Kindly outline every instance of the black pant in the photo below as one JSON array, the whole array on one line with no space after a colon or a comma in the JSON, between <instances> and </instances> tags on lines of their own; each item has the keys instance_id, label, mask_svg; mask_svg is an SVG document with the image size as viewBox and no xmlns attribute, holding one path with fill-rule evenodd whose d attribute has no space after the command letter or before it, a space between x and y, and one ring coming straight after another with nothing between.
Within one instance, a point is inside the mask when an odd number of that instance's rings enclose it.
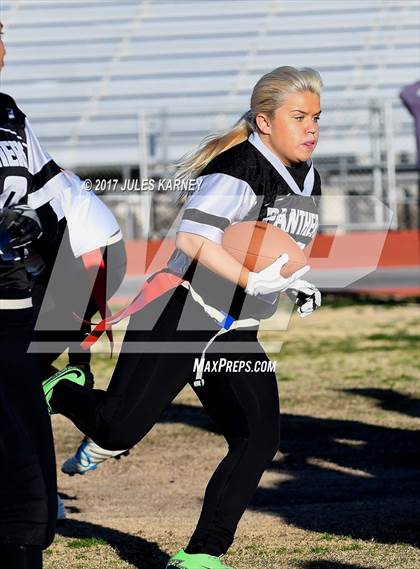
<instances>
[{"instance_id":1,"label":"black pant","mask_svg":"<svg viewBox=\"0 0 420 569\"><path fill-rule=\"evenodd\" d=\"M90 276L85 268L81 258L75 258L70 245L68 230L62 227L58 239L45 259L47 264L43 272L36 278L33 289L33 296L36 324L35 341L42 343L42 350L38 355L44 374L55 359L69 347L69 361L70 365L90 364L91 353L82 349L79 345L90 331L89 324L80 324L74 317L73 312L87 321L91 321L98 309L98 299L92 293L92 282L96 275L96 270ZM102 306L117 291L124 277L126 269L126 254L123 239L113 244L100 249L105 264L106 276L106 285L101 300Z\"/></svg>"},{"instance_id":2,"label":"black pant","mask_svg":"<svg viewBox=\"0 0 420 569\"><path fill-rule=\"evenodd\" d=\"M11 544L47 547L53 540L55 528L57 499L56 472L51 426L41 387L41 377L31 356L26 353L32 328L32 308L18 310L0 310L0 544Z\"/></svg>"},{"instance_id":3,"label":"black pant","mask_svg":"<svg viewBox=\"0 0 420 569\"><path fill-rule=\"evenodd\" d=\"M116 449L131 447L141 440L158 420L160 415L185 385L194 379L193 364L207 342L219 328L192 299L184 287L178 287L173 294L167 293L150 304L142 311L131 318L120 357L107 391L89 390L64 380L56 387L51 401L54 409L70 418L79 429L105 448ZM236 373L211 372L204 374L205 386L194 388L205 409L225 437L229 447L228 453L216 470L207 487L201 516L188 548L191 553L203 552L213 555L223 555L232 543L237 525L256 489L263 472L270 463L279 446L279 402L276 378L274 372ZM218 338L211 348L207 360L217 360L221 343L228 348L238 341L252 343L256 351L244 353L223 353L223 357L234 360L243 359L264 362L269 360L257 340L257 329L230 331ZM160 353L149 353L146 347L151 344L158 347ZM193 353L187 353L184 348L191 347L193 341L197 344ZM171 352L166 344L178 343L178 348Z\"/></svg>"}]
</instances>

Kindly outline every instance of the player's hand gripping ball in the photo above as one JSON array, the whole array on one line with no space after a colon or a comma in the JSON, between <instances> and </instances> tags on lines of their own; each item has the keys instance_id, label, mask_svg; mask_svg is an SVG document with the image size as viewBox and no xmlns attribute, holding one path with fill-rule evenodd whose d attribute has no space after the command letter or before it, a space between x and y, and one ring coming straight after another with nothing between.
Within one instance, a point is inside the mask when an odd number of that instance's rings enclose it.
<instances>
[{"instance_id":1,"label":"player's hand gripping ball","mask_svg":"<svg viewBox=\"0 0 420 569\"><path fill-rule=\"evenodd\" d=\"M250 271L246 288L246 292L251 295L264 294L283 291L290 287L292 283L303 276L310 268L307 264L306 256L294 240L284 231L270 224L259 221L248 221L231 225L225 230L222 240L223 247L238 261Z\"/></svg>"}]
</instances>

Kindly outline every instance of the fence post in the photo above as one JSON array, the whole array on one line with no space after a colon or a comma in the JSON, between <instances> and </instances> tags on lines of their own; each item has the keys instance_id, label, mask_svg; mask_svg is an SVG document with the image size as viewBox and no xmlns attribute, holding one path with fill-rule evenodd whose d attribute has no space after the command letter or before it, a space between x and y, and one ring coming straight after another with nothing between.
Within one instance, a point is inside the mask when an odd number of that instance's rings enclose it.
<instances>
[{"instance_id":1,"label":"fence post","mask_svg":"<svg viewBox=\"0 0 420 569\"><path fill-rule=\"evenodd\" d=\"M162 172L165 179L169 176L169 143L168 120L168 115L167 108L163 108L161 111L161 129L162 151Z\"/></svg>"},{"instance_id":2,"label":"fence post","mask_svg":"<svg viewBox=\"0 0 420 569\"><path fill-rule=\"evenodd\" d=\"M393 213L391 227L394 230L398 228L398 205L396 181L395 149L394 146L394 136L393 113L392 100L384 100L384 112L386 155L387 183L387 196L388 204Z\"/></svg>"},{"instance_id":3,"label":"fence post","mask_svg":"<svg viewBox=\"0 0 420 569\"><path fill-rule=\"evenodd\" d=\"M383 182L381 157L381 109L373 102L370 108L370 124L371 146L372 160L373 182L373 192L376 199L374 206L375 225L378 227L382 226L384 219L384 210L382 202L383 198Z\"/></svg>"},{"instance_id":4,"label":"fence post","mask_svg":"<svg viewBox=\"0 0 420 569\"><path fill-rule=\"evenodd\" d=\"M139 176L141 187L143 189L143 181L148 179L148 166L149 162L148 149L148 138L147 119L146 112L143 110L138 112L138 139L139 161ZM153 230L152 217L152 202L153 196L146 183L145 189L140 191L140 197L141 209L140 214L142 227L141 230L141 234L142 238L147 239L150 237Z\"/></svg>"}]
</instances>

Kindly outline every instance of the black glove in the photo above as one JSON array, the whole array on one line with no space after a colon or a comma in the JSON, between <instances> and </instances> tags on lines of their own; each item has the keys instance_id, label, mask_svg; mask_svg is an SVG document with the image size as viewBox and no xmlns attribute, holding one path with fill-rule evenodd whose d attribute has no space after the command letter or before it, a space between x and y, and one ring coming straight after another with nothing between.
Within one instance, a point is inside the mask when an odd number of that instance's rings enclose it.
<instances>
[{"instance_id":1,"label":"black glove","mask_svg":"<svg viewBox=\"0 0 420 569\"><path fill-rule=\"evenodd\" d=\"M16 214L9 209L11 208L5 208L0 210L0 259L7 262L20 260L20 256L17 251L13 249L10 243L10 235L7 229L12 222L16 219Z\"/></svg>"},{"instance_id":2,"label":"black glove","mask_svg":"<svg viewBox=\"0 0 420 569\"><path fill-rule=\"evenodd\" d=\"M25 247L42 236L42 229L40 220L36 212L28 206L23 204L13 206L10 208L4 208L0 213L0 233L9 233L10 241L10 246L14 249Z\"/></svg>"}]
</instances>

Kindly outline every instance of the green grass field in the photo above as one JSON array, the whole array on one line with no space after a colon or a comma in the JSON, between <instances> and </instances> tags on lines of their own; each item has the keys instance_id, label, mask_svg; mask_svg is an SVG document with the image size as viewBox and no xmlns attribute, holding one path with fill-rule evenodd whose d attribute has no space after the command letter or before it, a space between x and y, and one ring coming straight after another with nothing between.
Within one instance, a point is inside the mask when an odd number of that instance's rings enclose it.
<instances>
[{"instance_id":1,"label":"green grass field","mask_svg":"<svg viewBox=\"0 0 420 569\"><path fill-rule=\"evenodd\" d=\"M276 360L282 407L282 441L280 451L262 480L256 495L240 525L235 543L225 560L236 569L420 569L420 437L419 306L415 304L327 304L322 310L304 321L294 316L287 332L275 333L266 328L259 334L268 351L279 340L284 342L281 353L269 353ZM67 521L60 526L55 542L45 554L46 569L91 569L114 568L163 569L169 555L185 544L199 514L205 484L225 451L224 440L215 433L192 391L186 388L150 434L126 458L107 462L96 472L72 478L59 474L59 488L69 512ZM58 465L80 441L80 433L63 417L54 417ZM116 360L99 354L95 359L97 383L106 386Z\"/></svg>"}]
</instances>

